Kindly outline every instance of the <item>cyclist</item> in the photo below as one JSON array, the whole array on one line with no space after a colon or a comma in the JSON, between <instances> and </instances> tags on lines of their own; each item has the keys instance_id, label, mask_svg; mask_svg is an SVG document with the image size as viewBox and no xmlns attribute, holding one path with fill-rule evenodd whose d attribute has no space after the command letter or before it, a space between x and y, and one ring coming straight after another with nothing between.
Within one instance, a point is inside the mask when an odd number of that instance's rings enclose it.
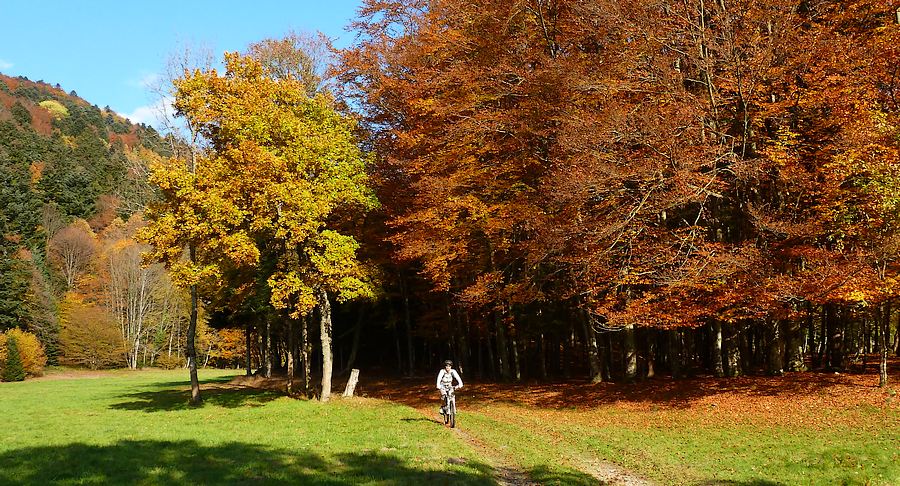
<instances>
[{"instance_id":1,"label":"cyclist","mask_svg":"<svg viewBox=\"0 0 900 486\"><path fill-rule=\"evenodd\" d=\"M442 404L439 413L443 416L445 413L444 406L447 389L453 385L453 378L459 383L455 388L460 389L464 385L458 373L452 368L453 363L450 359L443 362L445 367L441 369L437 377L436 385L441 394L441 402Z\"/></svg>"}]
</instances>

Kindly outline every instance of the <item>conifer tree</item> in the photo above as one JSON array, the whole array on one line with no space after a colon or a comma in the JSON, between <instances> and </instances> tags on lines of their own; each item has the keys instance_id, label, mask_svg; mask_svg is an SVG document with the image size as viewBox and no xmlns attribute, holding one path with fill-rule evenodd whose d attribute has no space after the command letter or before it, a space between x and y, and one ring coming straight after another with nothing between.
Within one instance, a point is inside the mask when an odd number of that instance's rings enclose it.
<instances>
[{"instance_id":1,"label":"conifer tree","mask_svg":"<svg viewBox=\"0 0 900 486\"><path fill-rule=\"evenodd\" d=\"M5 382L22 381L25 379L25 371L15 338L10 336L7 342L7 358L0 379Z\"/></svg>"}]
</instances>

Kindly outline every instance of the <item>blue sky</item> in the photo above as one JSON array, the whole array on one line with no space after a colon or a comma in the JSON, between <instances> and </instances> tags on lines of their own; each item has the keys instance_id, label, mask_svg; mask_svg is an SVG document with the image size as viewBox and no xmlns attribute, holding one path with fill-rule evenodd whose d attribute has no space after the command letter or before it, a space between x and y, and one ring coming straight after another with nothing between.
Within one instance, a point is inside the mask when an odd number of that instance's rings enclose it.
<instances>
[{"instance_id":1,"label":"blue sky","mask_svg":"<svg viewBox=\"0 0 900 486\"><path fill-rule=\"evenodd\" d=\"M135 121L153 123L150 106L156 101L145 85L163 72L168 56L187 45L209 46L220 60L224 51L243 50L251 42L282 35L289 31L320 31L331 37L340 48L349 44L354 37L344 29L354 17L361 0L289 1L256 0L252 1L158 0L152 2L126 1L0 0L0 72L61 85L65 91L75 90L82 98L101 107L106 105Z\"/></svg>"}]
</instances>

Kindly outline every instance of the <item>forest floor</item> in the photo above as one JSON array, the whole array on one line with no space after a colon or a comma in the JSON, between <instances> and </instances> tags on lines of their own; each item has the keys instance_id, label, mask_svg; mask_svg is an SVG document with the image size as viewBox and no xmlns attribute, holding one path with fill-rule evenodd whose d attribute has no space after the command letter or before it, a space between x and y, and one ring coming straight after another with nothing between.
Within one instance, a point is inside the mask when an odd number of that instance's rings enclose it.
<instances>
[{"instance_id":1,"label":"forest floor","mask_svg":"<svg viewBox=\"0 0 900 486\"><path fill-rule=\"evenodd\" d=\"M500 463L523 472L539 483L544 472L552 472L558 477L566 471L580 471L609 484L643 484L644 478L664 484L900 484L900 361L893 359L890 368L890 386L879 389L877 372L871 367L856 373L788 373L781 377L749 376L728 379L703 376L677 380L661 377L630 384L575 381L513 384L481 383L470 379L458 394L461 430L467 440L499 453ZM410 405L436 421L438 397L431 376L414 378L360 379L358 394Z\"/></svg>"}]
</instances>

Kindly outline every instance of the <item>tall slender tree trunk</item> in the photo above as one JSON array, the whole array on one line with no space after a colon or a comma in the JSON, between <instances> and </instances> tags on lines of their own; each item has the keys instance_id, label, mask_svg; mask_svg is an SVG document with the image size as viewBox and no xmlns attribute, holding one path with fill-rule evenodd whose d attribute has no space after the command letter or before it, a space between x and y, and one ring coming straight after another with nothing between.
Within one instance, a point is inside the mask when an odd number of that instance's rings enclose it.
<instances>
[{"instance_id":1,"label":"tall slender tree trunk","mask_svg":"<svg viewBox=\"0 0 900 486\"><path fill-rule=\"evenodd\" d=\"M891 314L891 303L889 302L884 305L884 313L883 318L879 324L881 325L880 340L880 350L879 379L879 387L886 387L888 384L887 361L889 345L888 338L890 332Z\"/></svg>"},{"instance_id":2,"label":"tall slender tree trunk","mask_svg":"<svg viewBox=\"0 0 900 486\"><path fill-rule=\"evenodd\" d=\"M365 307L361 306L360 307L357 321L353 331L353 337L350 354L346 364L339 374L340 376L350 372L352 368L358 353L360 339L363 321L365 313Z\"/></svg>"},{"instance_id":3,"label":"tall slender tree trunk","mask_svg":"<svg viewBox=\"0 0 900 486\"><path fill-rule=\"evenodd\" d=\"M715 377L723 377L725 374L723 359L723 340L722 323L718 320L714 320L712 324L713 335L711 341L712 347L711 351L712 355L712 366Z\"/></svg>"},{"instance_id":4,"label":"tall slender tree trunk","mask_svg":"<svg viewBox=\"0 0 900 486\"><path fill-rule=\"evenodd\" d=\"M267 313L265 317L265 334L263 342L264 352L264 376L267 378L271 378L272 374L272 362L273 362L271 338L271 316Z\"/></svg>"},{"instance_id":5,"label":"tall slender tree trunk","mask_svg":"<svg viewBox=\"0 0 900 486\"><path fill-rule=\"evenodd\" d=\"M324 402L329 400L331 393L332 371L333 364L332 347L332 334L331 305L326 291L322 288L319 292L320 322L320 328L323 362L321 384L321 391L320 400Z\"/></svg>"},{"instance_id":6,"label":"tall slender tree trunk","mask_svg":"<svg viewBox=\"0 0 900 486\"><path fill-rule=\"evenodd\" d=\"M459 347L460 353L459 362L460 372L464 374L467 369L471 373L469 356L470 352L469 344L466 337L468 334L465 329L461 329L459 336Z\"/></svg>"},{"instance_id":7,"label":"tall slender tree trunk","mask_svg":"<svg viewBox=\"0 0 900 486\"><path fill-rule=\"evenodd\" d=\"M657 355L657 334L655 330L648 329L644 334L646 337L647 367L646 378L655 378L656 361Z\"/></svg>"},{"instance_id":8,"label":"tall slender tree trunk","mask_svg":"<svg viewBox=\"0 0 900 486\"><path fill-rule=\"evenodd\" d=\"M769 337L768 341L767 352L768 356L767 363L767 370L770 375L777 376L783 375L784 371L784 339L779 320L775 319L768 319L765 323L766 328L766 333Z\"/></svg>"},{"instance_id":9,"label":"tall slender tree trunk","mask_svg":"<svg viewBox=\"0 0 900 486\"><path fill-rule=\"evenodd\" d=\"M517 330L515 326L515 318L510 323L510 336L512 357L514 373L514 378L516 382L521 381L522 374L521 373L521 368L519 356Z\"/></svg>"},{"instance_id":10,"label":"tall slender tree trunk","mask_svg":"<svg viewBox=\"0 0 900 486\"><path fill-rule=\"evenodd\" d=\"M309 334L309 323L310 315L302 316L301 323L300 348L301 365L302 367L303 389L304 396L310 397L311 370L311 358Z\"/></svg>"},{"instance_id":11,"label":"tall slender tree trunk","mask_svg":"<svg viewBox=\"0 0 900 486\"><path fill-rule=\"evenodd\" d=\"M509 381L510 377L510 373L508 347L507 343L506 334L502 320L499 314L495 310L494 315L494 319L496 335L497 356L496 357L498 361L501 380L505 381Z\"/></svg>"},{"instance_id":12,"label":"tall slender tree trunk","mask_svg":"<svg viewBox=\"0 0 900 486\"><path fill-rule=\"evenodd\" d=\"M486 336L486 341L485 341L488 357L488 362L490 371L490 375L492 380L496 380L498 376L497 363L495 359L493 348L493 344L490 333L489 331Z\"/></svg>"},{"instance_id":13,"label":"tall slender tree trunk","mask_svg":"<svg viewBox=\"0 0 900 486\"><path fill-rule=\"evenodd\" d=\"M828 364L828 322L829 306L824 304L821 308L820 320L819 339L817 344L816 357L816 368L827 368Z\"/></svg>"},{"instance_id":14,"label":"tall slender tree trunk","mask_svg":"<svg viewBox=\"0 0 900 486\"><path fill-rule=\"evenodd\" d=\"M786 353L785 360L788 370L794 372L807 370L804 362L803 343L803 329L802 322L796 319L791 319L784 322L784 329L786 333Z\"/></svg>"},{"instance_id":15,"label":"tall slender tree trunk","mask_svg":"<svg viewBox=\"0 0 900 486\"><path fill-rule=\"evenodd\" d=\"M190 285L191 306L189 324L187 332L187 342L186 349L191 385L191 396L190 403L193 405L199 405L202 401L199 384L197 368L197 358L195 342L198 317L198 305L199 305L197 284ZM189 247L189 253L191 262L196 262L196 248L192 243Z\"/></svg>"},{"instance_id":16,"label":"tall slender tree trunk","mask_svg":"<svg viewBox=\"0 0 900 486\"><path fill-rule=\"evenodd\" d=\"M409 301L409 295L408 284L405 277L401 273L400 284L403 302L404 314L404 322L407 348L408 366L407 375L412 377L415 372L415 351L411 323L411 313Z\"/></svg>"},{"instance_id":17,"label":"tall slender tree trunk","mask_svg":"<svg viewBox=\"0 0 900 486\"><path fill-rule=\"evenodd\" d=\"M624 374L626 381L634 381L637 376L637 351L634 324L627 324L623 332L623 347L624 369Z\"/></svg>"},{"instance_id":18,"label":"tall slender tree trunk","mask_svg":"<svg viewBox=\"0 0 900 486\"><path fill-rule=\"evenodd\" d=\"M669 358L670 368L673 378L679 378L682 376L681 337L679 331L676 329L672 329L668 331L669 335L668 343L669 351Z\"/></svg>"},{"instance_id":19,"label":"tall slender tree trunk","mask_svg":"<svg viewBox=\"0 0 900 486\"><path fill-rule=\"evenodd\" d=\"M245 356L246 372L246 376L252 376L251 350L251 326L250 322L248 322L245 329L245 335L246 349Z\"/></svg>"},{"instance_id":20,"label":"tall slender tree trunk","mask_svg":"<svg viewBox=\"0 0 900 486\"><path fill-rule=\"evenodd\" d=\"M834 371L840 371L844 370L844 330L845 326L841 318L838 308L833 304L826 304L826 322L828 333L828 357L827 361L829 370Z\"/></svg>"},{"instance_id":21,"label":"tall slender tree trunk","mask_svg":"<svg viewBox=\"0 0 900 486\"><path fill-rule=\"evenodd\" d=\"M547 369L547 340L544 334L542 332L540 335L539 348L539 365L540 375L542 380L546 380L548 378Z\"/></svg>"},{"instance_id":22,"label":"tall slender tree trunk","mask_svg":"<svg viewBox=\"0 0 900 486\"><path fill-rule=\"evenodd\" d=\"M287 395L292 395L294 390L294 378L295 368L294 357L294 342L293 319L289 318L286 321L287 346L286 355L287 381L286 388Z\"/></svg>"},{"instance_id":23,"label":"tall slender tree trunk","mask_svg":"<svg viewBox=\"0 0 900 486\"><path fill-rule=\"evenodd\" d=\"M598 343L596 333L590 323L587 311L580 310L579 315L585 337L585 345L587 349L588 360L590 369L590 377L592 383L599 383L603 381Z\"/></svg>"}]
</instances>

